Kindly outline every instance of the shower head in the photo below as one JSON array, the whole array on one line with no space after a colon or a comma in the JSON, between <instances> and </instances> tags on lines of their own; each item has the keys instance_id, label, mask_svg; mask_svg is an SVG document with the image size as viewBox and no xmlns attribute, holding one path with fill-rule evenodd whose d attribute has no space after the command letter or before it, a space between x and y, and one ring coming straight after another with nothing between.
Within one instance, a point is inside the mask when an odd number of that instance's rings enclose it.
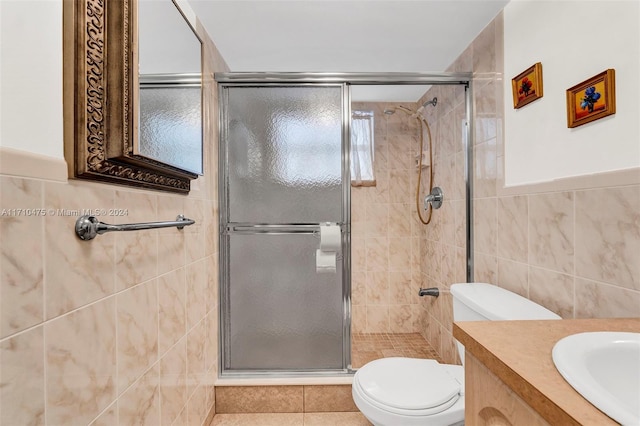
<instances>
[{"instance_id":1,"label":"shower head","mask_svg":"<svg viewBox=\"0 0 640 426\"><path fill-rule=\"evenodd\" d=\"M431 105L435 107L437 103L437 97L434 97L433 99L426 101L419 107L417 111L413 111L408 109L408 108L400 106L401 107L396 107L388 108L384 109L383 113L387 115L393 115L396 111L397 109L401 109L406 112L409 113L417 114L421 114L424 109L427 105Z\"/></svg>"},{"instance_id":2,"label":"shower head","mask_svg":"<svg viewBox=\"0 0 640 426\"><path fill-rule=\"evenodd\" d=\"M437 104L437 97L434 97L434 98L428 101L425 101L422 105L423 108L427 106L427 105L431 105L435 107Z\"/></svg>"}]
</instances>

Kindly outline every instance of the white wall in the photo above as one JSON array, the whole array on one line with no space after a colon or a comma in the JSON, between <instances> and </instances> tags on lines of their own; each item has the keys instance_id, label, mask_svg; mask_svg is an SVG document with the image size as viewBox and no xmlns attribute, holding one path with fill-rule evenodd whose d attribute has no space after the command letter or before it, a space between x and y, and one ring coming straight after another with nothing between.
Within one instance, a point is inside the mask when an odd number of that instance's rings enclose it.
<instances>
[{"instance_id":1,"label":"white wall","mask_svg":"<svg viewBox=\"0 0 640 426\"><path fill-rule=\"evenodd\" d=\"M0 0L0 146L36 153L42 155L63 159L62 42L62 0Z\"/></svg>"},{"instance_id":2,"label":"white wall","mask_svg":"<svg viewBox=\"0 0 640 426\"><path fill-rule=\"evenodd\" d=\"M638 0L616 1L572 1L514 0L504 9L505 129L505 185L511 186L608 171L640 167L640 66L640 9ZM573 129L567 128L566 109L566 89L609 68L614 68L616 73L616 114ZM544 97L518 110L513 109L511 79L536 62L541 62L543 67Z\"/></svg>"}]
</instances>

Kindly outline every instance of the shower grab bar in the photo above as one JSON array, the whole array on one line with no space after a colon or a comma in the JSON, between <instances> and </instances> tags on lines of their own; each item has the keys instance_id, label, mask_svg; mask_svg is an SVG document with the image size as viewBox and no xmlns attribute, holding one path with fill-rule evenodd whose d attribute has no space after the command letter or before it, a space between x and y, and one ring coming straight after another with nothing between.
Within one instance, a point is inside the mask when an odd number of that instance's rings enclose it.
<instances>
[{"instance_id":1,"label":"shower grab bar","mask_svg":"<svg viewBox=\"0 0 640 426\"><path fill-rule=\"evenodd\" d=\"M86 241L94 239L97 236L108 232L121 231L131 231L152 229L172 227L177 227L180 231L186 226L195 224L194 220L186 218L182 215L178 215L175 221L151 222L114 225L101 222L95 216L83 215L77 219L75 226L76 235L81 239Z\"/></svg>"}]
</instances>

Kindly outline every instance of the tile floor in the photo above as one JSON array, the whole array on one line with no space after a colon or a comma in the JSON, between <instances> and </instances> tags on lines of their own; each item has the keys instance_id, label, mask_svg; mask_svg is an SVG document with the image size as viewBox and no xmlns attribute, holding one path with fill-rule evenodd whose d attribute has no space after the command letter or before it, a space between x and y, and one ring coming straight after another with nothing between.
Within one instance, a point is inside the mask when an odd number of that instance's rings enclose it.
<instances>
[{"instance_id":1,"label":"tile floor","mask_svg":"<svg viewBox=\"0 0 640 426\"><path fill-rule=\"evenodd\" d=\"M437 353L419 333L356 333L352 335L352 368L358 368L371 361L379 358L400 356L433 359L443 362Z\"/></svg>"},{"instance_id":2,"label":"tile floor","mask_svg":"<svg viewBox=\"0 0 640 426\"><path fill-rule=\"evenodd\" d=\"M270 413L248 414L217 414L214 418L210 426L334 426L372 426L360 412L336 412L334 413Z\"/></svg>"}]
</instances>

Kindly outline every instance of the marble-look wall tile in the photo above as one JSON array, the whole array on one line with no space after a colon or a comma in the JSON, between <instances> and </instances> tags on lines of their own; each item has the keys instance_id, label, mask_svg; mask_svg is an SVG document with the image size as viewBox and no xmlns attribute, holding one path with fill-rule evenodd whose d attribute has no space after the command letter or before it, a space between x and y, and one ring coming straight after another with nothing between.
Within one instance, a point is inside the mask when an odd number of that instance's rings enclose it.
<instances>
[{"instance_id":1,"label":"marble-look wall tile","mask_svg":"<svg viewBox=\"0 0 640 426\"><path fill-rule=\"evenodd\" d=\"M189 425L202 425L204 421L207 414L206 399L206 391L205 387L201 385L196 388L190 398L187 404L188 420Z\"/></svg>"},{"instance_id":2,"label":"marble-look wall tile","mask_svg":"<svg viewBox=\"0 0 640 426\"><path fill-rule=\"evenodd\" d=\"M628 317L640 317L640 292L580 278L575 278L575 318L605 318Z\"/></svg>"},{"instance_id":3,"label":"marble-look wall tile","mask_svg":"<svg viewBox=\"0 0 640 426\"><path fill-rule=\"evenodd\" d=\"M160 399L159 376L159 366L156 364L129 388L118 400L118 423L121 425L160 425Z\"/></svg>"},{"instance_id":4,"label":"marble-look wall tile","mask_svg":"<svg viewBox=\"0 0 640 426\"><path fill-rule=\"evenodd\" d=\"M498 278L495 284L505 289L522 296L528 299L529 295L528 270L528 265L525 263L514 262L506 259L498 258Z\"/></svg>"},{"instance_id":5,"label":"marble-look wall tile","mask_svg":"<svg viewBox=\"0 0 640 426\"><path fill-rule=\"evenodd\" d=\"M529 260L531 265L538 266L564 273L572 273L574 261L574 197L572 192L529 195Z\"/></svg>"},{"instance_id":6,"label":"marble-look wall tile","mask_svg":"<svg viewBox=\"0 0 640 426\"><path fill-rule=\"evenodd\" d=\"M389 242L387 238L367 238L365 242L366 248L366 271L387 271L389 262Z\"/></svg>"},{"instance_id":7,"label":"marble-look wall tile","mask_svg":"<svg viewBox=\"0 0 640 426\"><path fill-rule=\"evenodd\" d=\"M207 263L204 259L186 266L187 309L187 330L191 328L206 315L206 299L208 296L206 292L207 286L207 273L206 271Z\"/></svg>"},{"instance_id":8,"label":"marble-look wall tile","mask_svg":"<svg viewBox=\"0 0 640 426\"><path fill-rule=\"evenodd\" d=\"M367 321L366 328L366 332L373 333L388 332L390 326L389 305L375 306L366 306L366 317Z\"/></svg>"},{"instance_id":9,"label":"marble-look wall tile","mask_svg":"<svg viewBox=\"0 0 640 426\"><path fill-rule=\"evenodd\" d=\"M45 224L45 248L46 256L44 256L46 300L46 318L52 318L99 299L113 294L115 287L115 234L105 234L89 242L80 240L71 230L77 216L67 216L63 213L46 217ZM53 183L45 182L45 207L60 212L68 212L75 214L84 210L109 209L114 207L114 191L95 185L82 184L71 180L68 184ZM99 219L107 221L109 217Z\"/></svg>"},{"instance_id":10,"label":"marble-look wall tile","mask_svg":"<svg viewBox=\"0 0 640 426\"><path fill-rule=\"evenodd\" d=\"M640 186L598 189L576 192L576 248L576 275L594 280L613 284L635 290L640 290Z\"/></svg>"},{"instance_id":11,"label":"marble-look wall tile","mask_svg":"<svg viewBox=\"0 0 640 426\"><path fill-rule=\"evenodd\" d=\"M116 287L118 291L126 289L151 279L157 276L158 264L158 235L155 230L140 232L124 232L115 234L116 258ZM141 250L142 246L146 249Z\"/></svg>"},{"instance_id":12,"label":"marble-look wall tile","mask_svg":"<svg viewBox=\"0 0 640 426\"><path fill-rule=\"evenodd\" d=\"M190 398L196 388L204 383L205 377L207 371L205 367L206 353L206 345L205 341L207 334L206 321L202 320L191 329L187 335L187 397Z\"/></svg>"},{"instance_id":13,"label":"marble-look wall tile","mask_svg":"<svg viewBox=\"0 0 640 426\"><path fill-rule=\"evenodd\" d=\"M185 216L195 221L195 224L184 228L185 234L185 239L186 261L191 262L198 260L204 257L205 253L205 228L204 224L205 204L204 200L190 199L185 199Z\"/></svg>"},{"instance_id":14,"label":"marble-look wall tile","mask_svg":"<svg viewBox=\"0 0 640 426\"><path fill-rule=\"evenodd\" d=\"M158 360L158 295L156 279L144 284L139 285L117 295L118 347L118 390L120 394L139 377L146 370Z\"/></svg>"},{"instance_id":15,"label":"marble-look wall tile","mask_svg":"<svg viewBox=\"0 0 640 426\"><path fill-rule=\"evenodd\" d=\"M497 282L497 274L498 268L497 257L483 254L476 251L474 254L474 281L494 284Z\"/></svg>"},{"instance_id":16,"label":"marble-look wall tile","mask_svg":"<svg viewBox=\"0 0 640 426\"><path fill-rule=\"evenodd\" d=\"M496 138L497 134L496 122L497 108L496 109L497 95L496 86L502 83L489 80L485 84L481 84L477 91L474 92L475 102L475 143L480 144Z\"/></svg>"},{"instance_id":17,"label":"marble-look wall tile","mask_svg":"<svg viewBox=\"0 0 640 426\"><path fill-rule=\"evenodd\" d=\"M367 305L367 273L361 272L352 271L351 284L351 295L352 305Z\"/></svg>"},{"instance_id":18,"label":"marble-look wall tile","mask_svg":"<svg viewBox=\"0 0 640 426\"><path fill-rule=\"evenodd\" d=\"M365 210L365 217L366 221L365 228L366 237L385 237L388 235L389 221L389 204L367 204Z\"/></svg>"},{"instance_id":19,"label":"marble-look wall tile","mask_svg":"<svg viewBox=\"0 0 640 426\"><path fill-rule=\"evenodd\" d=\"M442 238L442 242L449 245L455 245L455 209L451 201L444 201L439 211L441 215Z\"/></svg>"},{"instance_id":20,"label":"marble-look wall tile","mask_svg":"<svg viewBox=\"0 0 640 426\"><path fill-rule=\"evenodd\" d=\"M186 334L186 281L184 267L158 278L158 300L159 336L158 341L159 353L162 355L182 337Z\"/></svg>"},{"instance_id":21,"label":"marble-look wall tile","mask_svg":"<svg viewBox=\"0 0 640 426\"><path fill-rule=\"evenodd\" d=\"M216 311L212 310L207 316L206 319L205 358L205 369L207 373L213 370L217 371L218 359L219 317Z\"/></svg>"},{"instance_id":22,"label":"marble-look wall tile","mask_svg":"<svg viewBox=\"0 0 640 426\"><path fill-rule=\"evenodd\" d=\"M184 265L185 260L185 237L184 233L176 230L176 233L164 234L166 233L159 233L157 237L158 244L157 265L157 273L160 275L177 269Z\"/></svg>"},{"instance_id":23,"label":"marble-look wall tile","mask_svg":"<svg viewBox=\"0 0 640 426\"><path fill-rule=\"evenodd\" d=\"M408 237L412 235L411 230L411 225L412 205L408 203L393 203L389 205L389 223L388 232L390 237Z\"/></svg>"},{"instance_id":24,"label":"marble-look wall tile","mask_svg":"<svg viewBox=\"0 0 640 426\"><path fill-rule=\"evenodd\" d=\"M463 199L459 201L453 201L454 214L455 234L454 245L457 247L466 248L466 226L467 222L466 213L466 203Z\"/></svg>"},{"instance_id":25,"label":"marble-look wall tile","mask_svg":"<svg viewBox=\"0 0 640 426\"><path fill-rule=\"evenodd\" d=\"M112 426L118 424L117 417L117 402L115 402L105 410L94 420L90 424L90 426Z\"/></svg>"},{"instance_id":26,"label":"marble-look wall tile","mask_svg":"<svg viewBox=\"0 0 640 426\"><path fill-rule=\"evenodd\" d=\"M439 243L427 240L425 244L426 246L426 270L424 271L427 276L433 279L440 281L441 277L442 265L442 254L443 252L442 247L443 245Z\"/></svg>"},{"instance_id":27,"label":"marble-look wall tile","mask_svg":"<svg viewBox=\"0 0 640 426\"><path fill-rule=\"evenodd\" d=\"M409 171L405 170L391 170L389 177L389 183L390 193L389 201L393 203L400 203L405 202L409 199L411 194L409 190L410 186L410 175Z\"/></svg>"},{"instance_id":28,"label":"marble-look wall tile","mask_svg":"<svg viewBox=\"0 0 640 426\"><path fill-rule=\"evenodd\" d=\"M157 261L158 231L153 230L143 232L121 233L115 234L116 258L116 287L118 291L151 279L157 275ZM115 208L127 212L127 216L118 216L113 218L115 223L153 222L157 220L157 197L153 194L147 194L139 192L121 191L115 191ZM145 250L139 249L145 246Z\"/></svg>"},{"instance_id":29,"label":"marble-look wall tile","mask_svg":"<svg viewBox=\"0 0 640 426\"><path fill-rule=\"evenodd\" d=\"M390 272L389 275L390 301L391 304L409 304L413 301L412 294L412 277L410 271L401 271L397 272Z\"/></svg>"},{"instance_id":30,"label":"marble-look wall tile","mask_svg":"<svg viewBox=\"0 0 640 426\"><path fill-rule=\"evenodd\" d=\"M473 183L474 197L481 198L494 197L496 193L497 164L496 139L494 138L474 146L474 164Z\"/></svg>"},{"instance_id":31,"label":"marble-look wall tile","mask_svg":"<svg viewBox=\"0 0 640 426\"><path fill-rule=\"evenodd\" d=\"M502 197L498 199L498 217L497 240L497 252L498 256L515 261L524 262L528 262L528 204L526 196L518 196L514 197Z\"/></svg>"},{"instance_id":32,"label":"marble-look wall tile","mask_svg":"<svg viewBox=\"0 0 640 426\"><path fill-rule=\"evenodd\" d=\"M403 238L389 238L389 252L388 271L402 271L411 270L411 263L412 259L411 252L411 239Z\"/></svg>"},{"instance_id":33,"label":"marble-look wall tile","mask_svg":"<svg viewBox=\"0 0 640 426\"><path fill-rule=\"evenodd\" d=\"M496 71L495 28L495 21L488 24L472 43L473 49L473 65L474 79L478 74L487 73L492 73Z\"/></svg>"},{"instance_id":34,"label":"marble-look wall tile","mask_svg":"<svg viewBox=\"0 0 640 426\"><path fill-rule=\"evenodd\" d=\"M45 415L44 346L43 327L38 327L3 341L0 345L0 396L0 424L7 425L45 425Z\"/></svg>"},{"instance_id":35,"label":"marble-look wall tile","mask_svg":"<svg viewBox=\"0 0 640 426\"><path fill-rule=\"evenodd\" d=\"M389 310L390 331L394 333L409 333L417 331L414 326L415 322L413 316L413 312L410 305L390 305Z\"/></svg>"},{"instance_id":36,"label":"marble-look wall tile","mask_svg":"<svg viewBox=\"0 0 640 426\"><path fill-rule=\"evenodd\" d=\"M529 295L531 300L543 306L559 315L565 319L569 319L574 318L574 277L569 275L530 266L529 269Z\"/></svg>"},{"instance_id":37,"label":"marble-look wall tile","mask_svg":"<svg viewBox=\"0 0 640 426\"><path fill-rule=\"evenodd\" d=\"M111 297L59 318L45 324L46 396L46 423L51 425L74 424L87 424L112 403L116 396L116 326L115 322L116 312L116 299Z\"/></svg>"},{"instance_id":38,"label":"marble-look wall tile","mask_svg":"<svg viewBox=\"0 0 640 426\"><path fill-rule=\"evenodd\" d=\"M365 239L363 238L357 239L359 238L353 237L351 243L351 251L352 271L357 272L365 272L367 263L367 253Z\"/></svg>"},{"instance_id":39,"label":"marble-look wall tile","mask_svg":"<svg viewBox=\"0 0 640 426\"><path fill-rule=\"evenodd\" d=\"M159 365L160 371L160 401L161 411L160 416L162 425L171 425L176 419L187 401L186 375L187 361L187 339L184 337L172 347L160 361Z\"/></svg>"},{"instance_id":40,"label":"marble-look wall tile","mask_svg":"<svg viewBox=\"0 0 640 426\"><path fill-rule=\"evenodd\" d=\"M44 285L43 278L42 235L45 217L38 213L43 207L43 183L37 181L4 177L0 177L0 209L3 213L0 217L0 239L2 240L0 264L0 338L13 334L43 321L43 299Z\"/></svg>"},{"instance_id":41,"label":"marble-look wall tile","mask_svg":"<svg viewBox=\"0 0 640 426\"><path fill-rule=\"evenodd\" d=\"M377 305L388 305L390 300L389 293L389 275L387 271L380 271L376 272L368 272L366 275L366 306Z\"/></svg>"},{"instance_id":42,"label":"marble-look wall tile","mask_svg":"<svg viewBox=\"0 0 640 426\"><path fill-rule=\"evenodd\" d=\"M455 270L456 268L456 251L454 246L445 243L442 247L441 279L440 280L443 285L447 288L457 280L455 278L456 274Z\"/></svg>"},{"instance_id":43,"label":"marble-look wall tile","mask_svg":"<svg viewBox=\"0 0 640 426\"><path fill-rule=\"evenodd\" d=\"M367 313L366 311L367 309L366 305L356 305L351 307L351 325L352 333L363 333L367 331L366 329L367 319L366 317Z\"/></svg>"},{"instance_id":44,"label":"marble-look wall tile","mask_svg":"<svg viewBox=\"0 0 640 426\"><path fill-rule=\"evenodd\" d=\"M495 256L497 252L497 200L494 198L489 198L485 199L475 199L473 204L474 236L474 249L485 254Z\"/></svg>"}]
</instances>

